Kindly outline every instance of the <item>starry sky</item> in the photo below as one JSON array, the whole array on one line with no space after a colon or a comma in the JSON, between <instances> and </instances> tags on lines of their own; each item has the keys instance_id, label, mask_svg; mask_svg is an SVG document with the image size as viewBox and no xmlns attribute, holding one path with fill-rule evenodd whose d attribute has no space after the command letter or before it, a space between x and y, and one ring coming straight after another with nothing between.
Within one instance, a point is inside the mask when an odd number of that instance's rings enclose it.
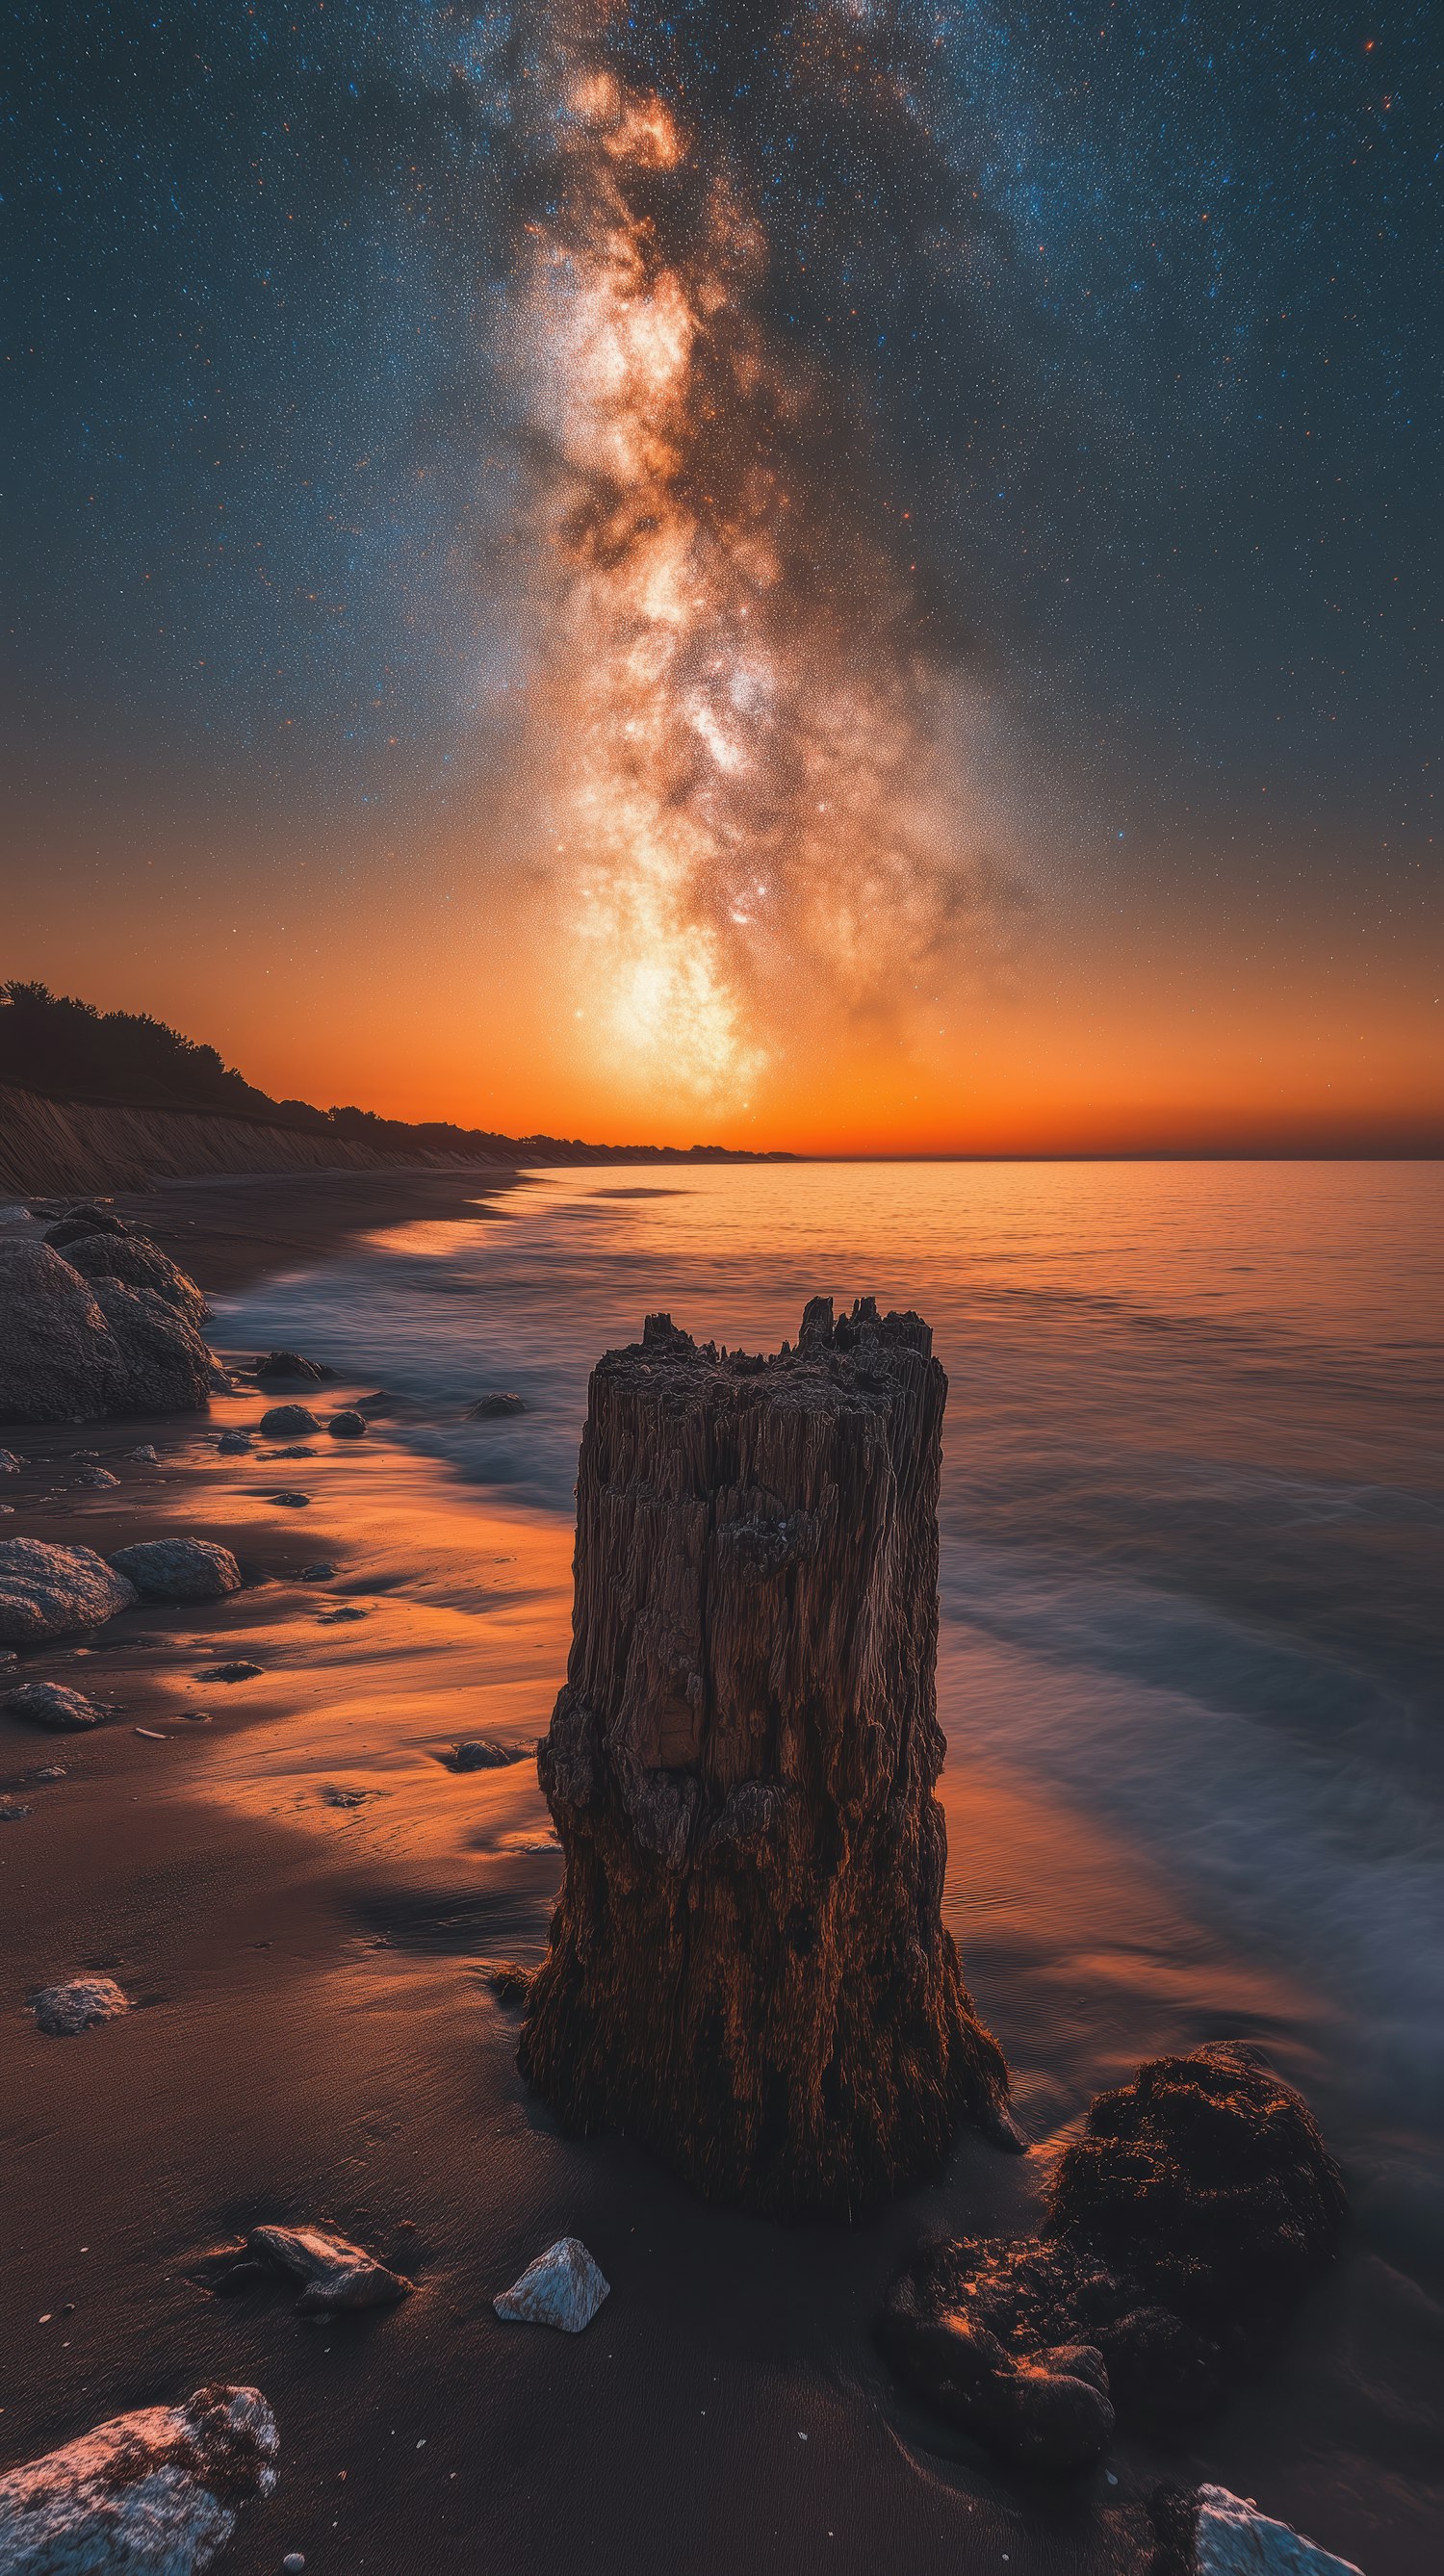
<instances>
[{"instance_id":1,"label":"starry sky","mask_svg":"<svg viewBox=\"0 0 1444 2576\"><path fill-rule=\"evenodd\" d=\"M1440 1150L1444 1127L1432 754L1438 731L1438 62L1425 8L923 5L923 1L499 7L98 3L19 7L6 184L8 801L0 970L171 1019L275 1092L513 1128L872 1151Z\"/></svg>"}]
</instances>

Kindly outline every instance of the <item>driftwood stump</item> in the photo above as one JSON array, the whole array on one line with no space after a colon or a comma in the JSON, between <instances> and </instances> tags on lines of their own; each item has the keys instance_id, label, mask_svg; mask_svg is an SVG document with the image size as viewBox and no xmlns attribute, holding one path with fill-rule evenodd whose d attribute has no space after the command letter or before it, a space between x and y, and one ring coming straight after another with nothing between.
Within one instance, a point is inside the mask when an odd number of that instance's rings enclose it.
<instances>
[{"instance_id":1,"label":"driftwood stump","mask_svg":"<svg viewBox=\"0 0 1444 2576\"><path fill-rule=\"evenodd\" d=\"M579 1467L573 1650L538 1766L566 1859L563 1889L522 2027L520 2069L573 2134L618 2130L653 2145L704 2195L773 2214L824 2208L847 2216L940 2170L960 2117L1013 2144L1003 2054L973 2013L954 1941L940 1920L947 1837L933 1789L946 1752L935 1703L940 1435L947 1382L916 1314L879 1316L870 1298L834 1324L831 1300L811 1301L796 1349L763 1359L698 1346L663 1314L647 1318L642 1344L606 1354L593 1373Z\"/></svg>"}]
</instances>

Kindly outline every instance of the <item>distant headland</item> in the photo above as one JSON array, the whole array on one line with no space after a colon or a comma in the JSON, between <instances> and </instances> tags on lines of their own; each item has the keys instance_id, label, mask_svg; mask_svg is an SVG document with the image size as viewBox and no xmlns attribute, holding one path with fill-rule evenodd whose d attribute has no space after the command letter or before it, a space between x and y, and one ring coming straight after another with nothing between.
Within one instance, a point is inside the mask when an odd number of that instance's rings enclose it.
<instances>
[{"instance_id":1,"label":"distant headland","mask_svg":"<svg viewBox=\"0 0 1444 2576\"><path fill-rule=\"evenodd\" d=\"M151 1181L220 1172L361 1169L402 1164L451 1166L656 1161L679 1163L791 1160L792 1156L699 1145L601 1144L536 1134L517 1137L442 1121L405 1123L351 1105L322 1109L301 1100L275 1100L227 1065L215 1047L194 1041L147 1014L105 1011L34 982L0 982L0 1191L24 1193L146 1187Z\"/></svg>"}]
</instances>

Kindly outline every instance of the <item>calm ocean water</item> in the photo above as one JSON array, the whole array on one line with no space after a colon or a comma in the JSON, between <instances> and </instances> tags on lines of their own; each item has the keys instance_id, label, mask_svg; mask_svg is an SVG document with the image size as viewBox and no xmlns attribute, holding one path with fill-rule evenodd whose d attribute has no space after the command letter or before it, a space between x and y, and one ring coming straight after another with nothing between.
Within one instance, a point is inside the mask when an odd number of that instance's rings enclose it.
<instances>
[{"instance_id":1,"label":"calm ocean water","mask_svg":"<svg viewBox=\"0 0 1444 2576\"><path fill-rule=\"evenodd\" d=\"M1440 1698L1444 1544L1444 1171L1430 1164L762 1166L545 1174L478 1223L418 1226L381 1236L308 1275L279 1279L223 1307L226 1341L295 1344L417 1402L387 1429L460 1472L568 1520L589 1364L660 1306L699 1337L764 1348L793 1335L807 1295L868 1292L926 1315L951 1382L943 1485L942 1706L959 1800L971 1768L1047 1790L1178 1894L1191 1916L1298 1996L1299 2051L1323 2055L1373 2172L1380 2227L1420 2253L1444 2250L1439 2175L1444 2109L1444 1745ZM513 1421L465 1424L460 1408L489 1389L516 1391L530 1409ZM972 1957L988 1927L969 1924L959 1889L960 1926Z\"/></svg>"}]
</instances>

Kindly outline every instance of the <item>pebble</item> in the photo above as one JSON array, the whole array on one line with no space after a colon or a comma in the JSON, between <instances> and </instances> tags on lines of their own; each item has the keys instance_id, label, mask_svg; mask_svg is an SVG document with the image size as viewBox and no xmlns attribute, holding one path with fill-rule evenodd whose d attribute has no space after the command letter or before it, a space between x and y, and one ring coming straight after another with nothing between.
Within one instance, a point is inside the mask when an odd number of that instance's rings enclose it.
<instances>
[{"instance_id":1,"label":"pebble","mask_svg":"<svg viewBox=\"0 0 1444 2576\"><path fill-rule=\"evenodd\" d=\"M282 2561L284 2576L300 2576L306 2565L304 2554L297 2552L289 2552Z\"/></svg>"},{"instance_id":2,"label":"pebble","mask_svg":"<svg viewBox=\"0 0 1444 2576\"><path fill-rule=\"evenodd\" d=\"M154 1444L141 1444L126 1454L133 1463L154 1464L158 1463L158 1452Z\"/></svg>"},{"instance_id":3,"label":"pebble","mask_svg":"<svg viewBox=\"0 0 1444 2576\"><path fill-rule=\"evenodd\" d=\"M300 1491L282 1490L269 1495L264 1498L275 1505L296 1508L307 1507L312 1499L308 1494Z\"/></svg>"},{"instance_id":4,"label":"pebble","mask_svg":"<svg viewBox=\"0 0 1444 2576\"><path fill-rule=\"evenodd\" d=\"M320 1561L300 1569L297 1580L308 1582L320 1582L332 1580L338 1570L336 1565L328 1561Z\"/></svg>"},{"instance_id":5,"label":"pebble","mask_svg":"<svg viewBox=\"0 0 1444 2576\"><path fill-rule=\"evenodd\" d=\"M29 1815L31 1811L27 1805L8 1799L0 1799L0 1821L18 1821Z\"/></svg>"}]
</instances>

